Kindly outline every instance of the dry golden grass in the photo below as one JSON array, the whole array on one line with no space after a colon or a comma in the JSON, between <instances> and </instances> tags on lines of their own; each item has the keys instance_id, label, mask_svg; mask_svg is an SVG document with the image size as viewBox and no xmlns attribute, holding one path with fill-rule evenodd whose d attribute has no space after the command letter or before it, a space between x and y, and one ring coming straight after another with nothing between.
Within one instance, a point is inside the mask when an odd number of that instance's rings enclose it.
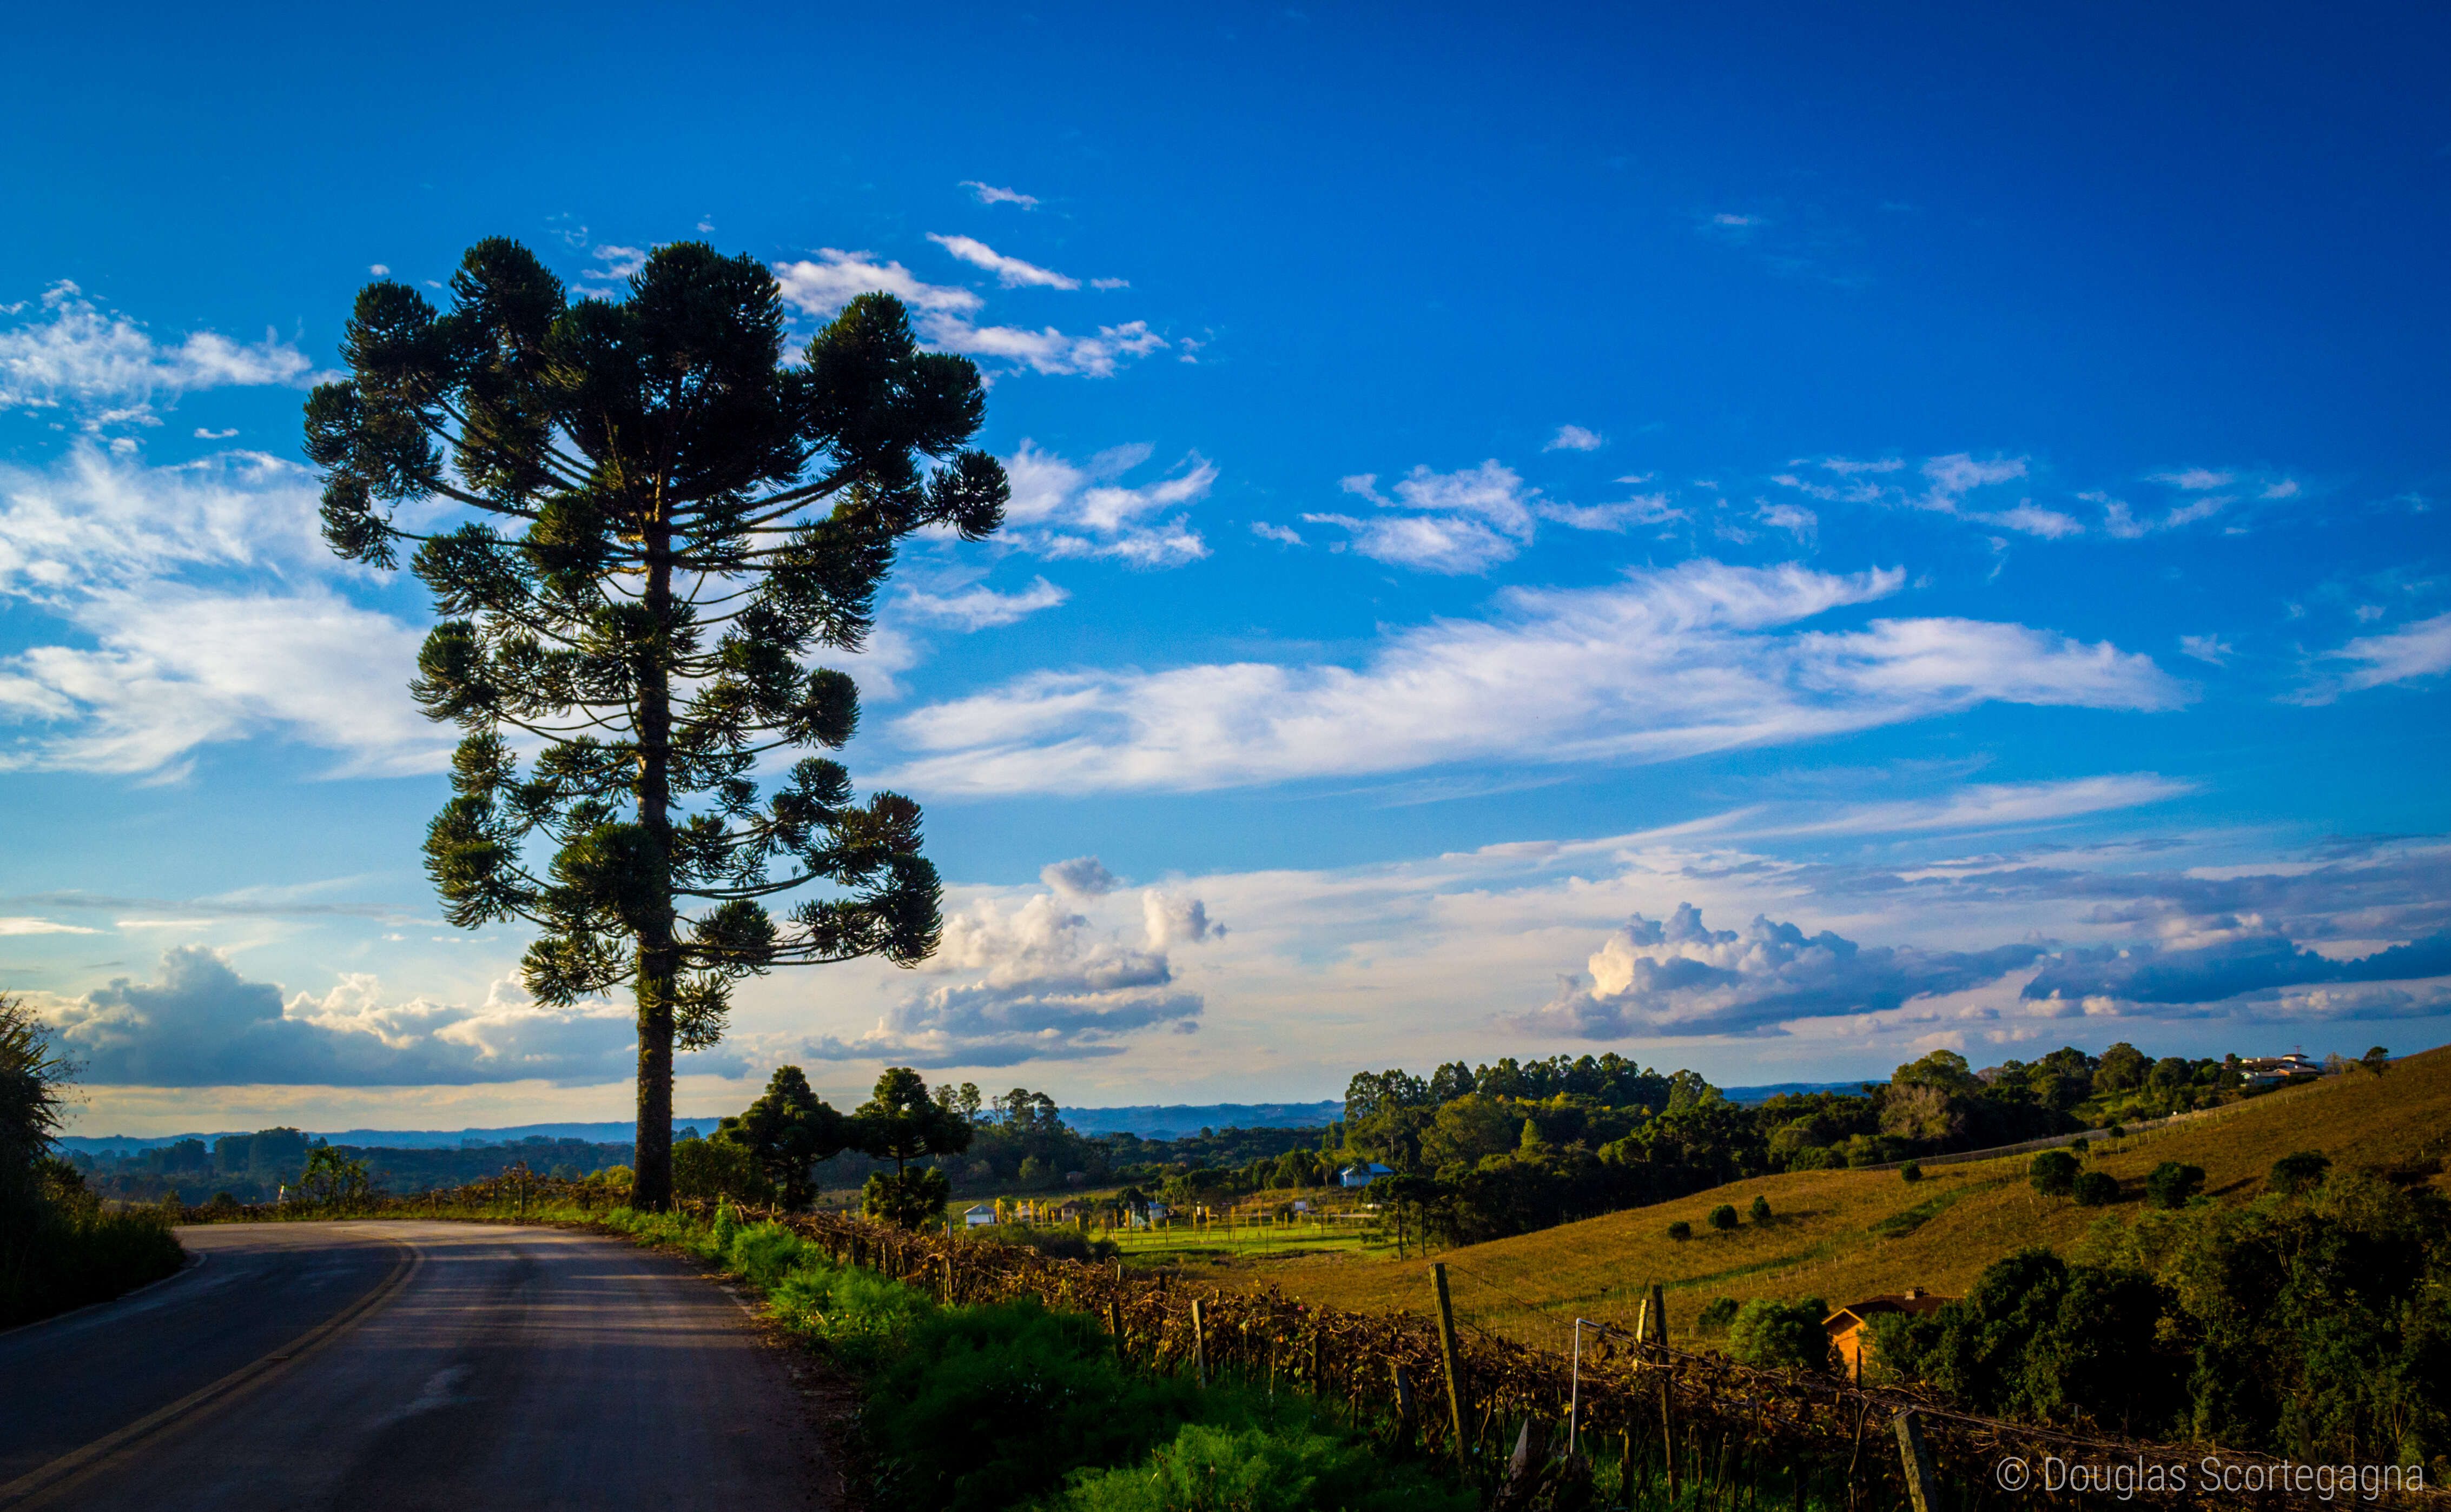
<instances>
[{"instance_id":1,"label":"dry golden grass","mask_svg":"<svg viewBox=\"0 0 2451 1512\"><path fill-rule=\"evenodd\" d=\"M1930 1169L1921 1184L1907 1184L1894 1173L1815 1172L1744 1181L1671 1202L1441 1253L1461 1315L1529 1342L1557 1346L1573 1316L1631 1326L1640 1295L1653 1281L1664 1286L1672 1334L1692 1336L1696 1312L1714 1297L1819 1297L1833 1306L1916 1285L1945 1295L1961 1295L1987 1265L2019 1247L2039 1243L2065 1250L2108 1211L2127 1219L2141 1208L2143 1175L2163 1159L2201 1165L2215 1199L2239 1202L2261 1194L2271 1162L2294 1151L2318 1148L2343 1167L2395 1165L2451 1153L2451 1047L2405 1058L2381 1078L2356 1073L2267 1095L2193 1124L2155 1133L2088 1162L2122 1179L2122 1202L2105 1211L2032 1194L2024 1177L2031 1156ZM1355 1308L1429 1309L1432 1293L1424 1262L1323 1261L1245 1271L1238 1280L1272 1283L1305 1300ZM1721 1234L1708 1230L1706 1214L1721 1202L1746 1212L1756 1193L1770 1199L1773 1220ZM1670 1240L1666 1229L1677 1219L1693 1224L1693 1239Z\"/></svg>"}]
</instances>

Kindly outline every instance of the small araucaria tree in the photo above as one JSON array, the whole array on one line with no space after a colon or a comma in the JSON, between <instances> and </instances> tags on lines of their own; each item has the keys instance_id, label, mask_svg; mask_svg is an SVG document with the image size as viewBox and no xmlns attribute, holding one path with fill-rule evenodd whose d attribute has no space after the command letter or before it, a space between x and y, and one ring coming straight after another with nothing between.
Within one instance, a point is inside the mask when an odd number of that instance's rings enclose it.
<instances>
[{"instance_id":1,"label":"small araucaria tree","mask_svg":"<svg viewBox=\"0 0 2451 1512\"><path fill-rule=\"evenodd\" d=\"M775 966L880 956L906 966L931 955L940 934L938 875L921 853L918 805L889 792L856 804L843 766L801 751L842 746L857 722L853 679L809 661L815 651L859 649L900 538L930 526L979 540L999 527L1009 487L996 460L966 447L984 418L980 377L968 359L918 350L900 302L883 294L858 297L789 364L779 290L764 265L690 242L658 248L618 299L574 300L524 247L497 238L471 248L454 278L448 313L396 281L366 285L345 333L349 379L317 388L306 405L306 451L324 473L324 533L343 557L387 569L404 540L441 616L422 649L412 692L431 717L467 729L453 762L454 796L429 828L426 864L456 926L523 918L541 931L522 962L527 989L552 1005L632 985L638 1031L636 1203L669 1205L672 1056L719 1040L734 982ZM768 901L817 887L778 918ZM757 773L784 768L763 798Z\"/></svg>"}]
</instances>

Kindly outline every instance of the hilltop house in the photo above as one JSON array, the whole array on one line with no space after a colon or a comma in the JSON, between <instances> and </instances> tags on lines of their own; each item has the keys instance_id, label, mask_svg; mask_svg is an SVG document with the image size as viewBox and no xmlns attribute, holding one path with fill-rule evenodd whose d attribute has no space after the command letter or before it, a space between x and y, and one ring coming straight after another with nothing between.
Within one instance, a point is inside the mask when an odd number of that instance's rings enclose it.
<instances>
[{"instance_id":1,"label":"hilltop house","mask_svg":"<svg viewBox=\"0 0 2451 1512\"><path fill-rule=\"evenodd\" d=\"M1953 1299L1937 1296L1919 1288L1911 1288L1903 1293L1878 1295L1834 1310L1824 1321L1825 1332L1847 1375L1860 1377L1863 1357L1873 1345L1867 1329L1871 1318L1885 1313L1929 1314Z\"/></svg>"},{"instance_id":2,"label":"hilltop house","mask_svg":"<svg viewBox=\"0 0 2451 1512\"><path fill-rule=\"evenodd\" d=\"M968 1208L964 1214L965 1226L972 1228L996 1225L998 1219L996 1208L990 1203L979 1203Z\"/></svg>"},{"instance_id":3,"label":"hilltop house","mask_svg":"<svg viewBox=\"0 0 2451 1512\"><path fill-rule=\"evenodd\" d=\"M1378 1177L1395 1174L1391 1167L1375 1162L1356 1162L1340 1172L1339 1182L1342 1187L1349 1189L1365 1188Z\"/></svg>"},{"instance_id":4,"label":"hilltop house","mask_svg":"<svg viewBox=\"0 0 2451 1512\"><path fill-rule=\"evenodd\" d=\"M2238 1064L2245 1084L2251 1088L2288 1084L2317 1079L2324 1075L2323 1067L2303 1054L2294 1053L2284 1056L2244 1059Z\"/></svg>"}]
</instances>

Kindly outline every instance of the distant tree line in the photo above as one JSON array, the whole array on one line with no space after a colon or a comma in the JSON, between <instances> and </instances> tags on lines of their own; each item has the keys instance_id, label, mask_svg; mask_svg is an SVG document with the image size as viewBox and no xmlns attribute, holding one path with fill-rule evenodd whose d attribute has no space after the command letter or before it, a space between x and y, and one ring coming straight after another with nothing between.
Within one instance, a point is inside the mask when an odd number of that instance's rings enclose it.
<instances>
[{"instance_id":1,"label":"distant tree line","mask_svg":"<svg viewBox=\"0 0 2451 1512\"><path fill-rule=\"evenodd\" d=\"M374 1183L395 1193L451 1188L498 1176L517 1163L539 1175L575 1179L630 1165L633 1145L533 1135L518 1141L450 1148L407 1148L335 1145L293 1128L280 1127L214 1140L185 1139L119 1156L80 1153L68 1156L97 1195L130 1202L156 1202L173 1194L194 1204L224 1196L236 1203L272 1202L285 1187L294 1194L314 1151L326 1147L365 1167Z\"/></svg>"},{"instance_id":2,"label":"distant tree line","mask_svg":"<svg viewBox=\"0 0 2451 1512\"><path fill-rule=\"evenodd\" d=\"M1740 1107L1690 1069L1664 1074L1616 1055L1441 1065L1425 1077L1399 1068L1355 1075L1347 1087L1345 1119L1334 1129L1337 1158L1377 1161L1397 1173L1381 1196L1444 1243L1476 1243L1621 1209L1653 1204L1739 1179L1784 1172L1867 1166L2006 1144L2202 1107L2245 1093L2238 1058L2154 1058L2124 1041L2094 1057L2069 1046L2029 1062L2012 1060L1977 1072L1955 1051L1936 1051L1853 1093L1786 1094Z\"/></svg>"}]
</instances>

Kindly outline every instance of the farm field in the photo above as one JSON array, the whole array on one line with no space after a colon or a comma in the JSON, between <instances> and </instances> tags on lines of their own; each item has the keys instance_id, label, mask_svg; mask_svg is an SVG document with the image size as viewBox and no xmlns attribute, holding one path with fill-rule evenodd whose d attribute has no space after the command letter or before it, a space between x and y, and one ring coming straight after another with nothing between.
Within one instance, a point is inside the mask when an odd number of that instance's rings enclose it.
<instances>
[{"instance_id":1,"label":"farm field","mask_svg":"<svg viewBox=\"0 0 2451 1512\"><path fill-rule=\"evenodd\" d=\"M2353 1074L2271 1095L2197 1121L2133 1138L2087 1161L2122 1180L2122 1200L2096 1211L2032 1193L2024 1177L2031 1155L1932 1169L1915 1185L1892 1173L1836 1171L1791 1173L1735 1183L1695 1195L1481 1245L1441 1251L1459 1314L1483 1328L1553 1347L1566 1344L1575 1316L1631 1328L1641 1293L1655 1281L1663 1285L1672 1336L1696 1338L1696 1314L1715 1297L1821 1298L1833 1306L1917 1286L1944 1295L1960 1295L1989 1263L2027 1244L2066 1249L2107 1214L2128 1220L2143 1209L2142 1177L2164 1159L2203 1166L2213 1198L2231 1202L2260 1195L2271 1162L2293 1150L2320 1149L2342 1167L2403 1165L2451 1154L2451 1048L2404 1058L2382 1077ZM1433 1294L1425 1264L1327 1254L1217 1269L1220 1285L1275 1285L1304 1300L1354 1308L1429 1310ZM1757 1194L1771 1203L1771 1220L1715 1233L1706 1215L1722 1202L1746 1212ZM1671 1240L1670 1224L1690 1222L1694 1238Z\"/></svg>"}]
</instances>

